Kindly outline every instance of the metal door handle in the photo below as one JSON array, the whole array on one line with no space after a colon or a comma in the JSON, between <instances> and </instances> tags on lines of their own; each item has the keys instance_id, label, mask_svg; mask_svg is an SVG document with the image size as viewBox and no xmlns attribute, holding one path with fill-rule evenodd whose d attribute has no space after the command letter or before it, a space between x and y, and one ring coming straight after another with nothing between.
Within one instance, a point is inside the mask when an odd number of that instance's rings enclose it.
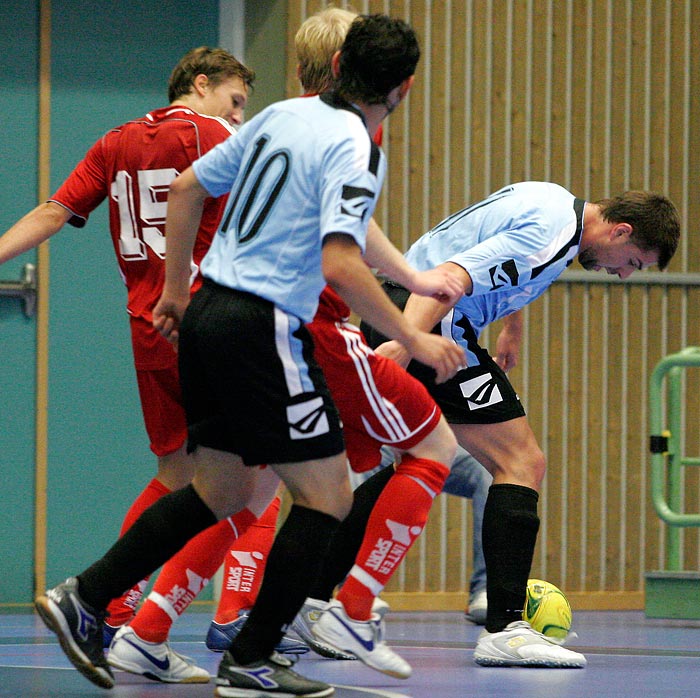
<instances>
[{"instance_id":1,"label":"metal door handle","mask_svg":"<svg viewBox=\"0 0 700 698\"><path fill-rule=\"evenodd\" d=\"M36 304L37 285L36 276L36 265L29 263L24 265L22 272L22 277L18 282L6 281L0 280L0 296L18 297L22 299L24 304L24 313L27 317L31 317L35 314Z\"/></svg>"}]
</instances>

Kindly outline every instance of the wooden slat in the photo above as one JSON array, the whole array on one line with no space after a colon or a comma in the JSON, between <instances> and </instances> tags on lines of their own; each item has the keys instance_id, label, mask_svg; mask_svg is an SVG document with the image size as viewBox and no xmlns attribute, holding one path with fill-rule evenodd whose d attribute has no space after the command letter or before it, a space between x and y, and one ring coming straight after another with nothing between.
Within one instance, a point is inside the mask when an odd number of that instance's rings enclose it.
<instances>
[{"instance_id":1,"label":"wooden slat","mask_svg":"<svg viewBox=\"0 0 700 698\"><path fill-rule=\"evenodd\" d=\"M423 55L412 96L385 122L385 148L390 168L377 215L392 240L403 249L442 217L480 199L504 183L528 178L554 181L592 201L628 189L654 189L669 194L680 210L685 238L671 266L672 271L700 272L700 237L694 232L700 216L700 200L692 188L700 168L700 4L691 0L668 2L597 0L478 0L427 2L423 0L369 0L354 9L386 12L409 19L421 36ZM525 403L531 425L548 459L549 470L541 498L542 527L532 573L562 584L575 602L607 608L643 607L644 571L659 569L665 558L665 530L649 501L648 376L660 358L689 344L700 345L700 293L697 289L572 283L558 284L526 311L526 327L521 364L509 374ZM471 566L471 504L449 496L436 501L426 532L388 588L401 605L463 607ZM700 371L684 379L687 407L685 443L692 456L700 453L700 377ZM696 568L700 561L700 531L683 533L685 563ZM686 475L686 505L700 507L700 470L691 468ZM319 2L290 0L290 19L318 10ZM483 337L484 345L493 345L501 324L497 323Z\"/></svg>"}]
</instances>

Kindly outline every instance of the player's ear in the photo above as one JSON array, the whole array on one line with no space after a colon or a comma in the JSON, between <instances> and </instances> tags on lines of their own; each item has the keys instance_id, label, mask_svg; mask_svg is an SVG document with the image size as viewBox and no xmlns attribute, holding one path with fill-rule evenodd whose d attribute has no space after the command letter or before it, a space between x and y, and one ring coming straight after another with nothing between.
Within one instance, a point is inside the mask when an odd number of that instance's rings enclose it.
<instances>
[{"instance_id":1,"label":"player's ear","mask_svg":"<svg viewBox=\"0 0 700 698\"><path fill-rule=\"evenodd\" d=\"M331 61L331 66L332 72L334 79L338 79L340 75L339 61L340 59L340 49L333 54Z\"/></svg>"},{"instance_id":2,"label":"player's ear","mask_svg":"<svg viewBox=\"0 0 700 698\"><path fill-rule=\"evenodd\" d=\"M613 238L629 238L632 232L632 226L625 222L616 224L613 228Z\"/></svg>"},{"instance_id":3,"label":"player's ear","mask_svg":"<svg viewBox=\"0 0 700 698\"><path fill-rule=\"evenodd\" d=\"M204 96L207 87L209 83L208 77L204 74L200 73L201 74L196 75L192 83L194 91L201 97Z\"/></svg>"},{"instance_id":4,"label":"player's ear","mask_svg":"<svg viewBox=\"0 0 700 698\"><path fill-rule=\"evenodd\" d=\"M399 86L399 91L400 99L403 100L408 93L413 84L415 76L411 75L403 81Z\"/></svg>"}]
</instances>

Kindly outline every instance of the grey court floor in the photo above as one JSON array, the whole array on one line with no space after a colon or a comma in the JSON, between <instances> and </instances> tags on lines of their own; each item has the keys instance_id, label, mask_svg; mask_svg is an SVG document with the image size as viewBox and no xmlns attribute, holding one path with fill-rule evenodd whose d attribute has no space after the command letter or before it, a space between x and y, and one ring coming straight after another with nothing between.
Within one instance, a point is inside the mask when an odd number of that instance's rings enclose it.
<instances>
[{"instance_id":1,"label":"grey court floor","mask_svg":"<svg viewBox=\"0 0 700 698\"><path fill-rule=\"evenodd\" d=\"M587 654L588 666L581 670L562 670L523 668L483 668L473 663L473 650L480 629L466 622L461 613L392 612L387 615L387 640L413 665L413 677L404 681L386 677L357 662L327 660L312 654L304 655L297 664L299 673L334 684L337 698L581 698L604 696L614 698L649 697L700 697L700 621L647 619L642 612L582 612L574 612L574 629L579 636L568 645ZM0 611L0 697L31 698L46 696L77 698L101 696L119 698L196 698L213 696L214 685L166 685L117 671L117 686L108 692L92 685L72 668L61 652L54 637L30 611ZM189 611L175 624L171 638L175 648L215 674L220 656L207 651L203 641L211 616L211 610L203 607Z\"/></svg>"}]
</instances>

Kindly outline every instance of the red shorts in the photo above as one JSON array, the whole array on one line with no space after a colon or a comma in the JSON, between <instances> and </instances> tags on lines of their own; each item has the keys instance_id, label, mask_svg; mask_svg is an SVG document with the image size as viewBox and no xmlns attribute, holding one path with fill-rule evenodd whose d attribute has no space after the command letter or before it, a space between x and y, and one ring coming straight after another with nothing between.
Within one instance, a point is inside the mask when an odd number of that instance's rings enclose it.
<instances>
[{"instance_id":1,"label":"red shorts","mask_svg":"<svg viewBox=\"0 0 700 698\"><path fill-rule=\"evenodd\" d=\"M187 436L187 425L182 400L177 362L173 362L170 368L151 370L137 370L137 379L142 409L151 449L156 456L165 456L175 451L185 443Z\"/></svg>"},{"instance_id":2,"label":"red shorts","mask_svg":"<svg viewBox=\"0 0 700 698\"><path fill-rule=\"evenodd\" d=\"M401 450L408 450L424 439L437 425L442 413L424 386L393 361L377 355L368 346L360 330L351 323L317 318L307 326L315 343L314 357L321 367L342 421L348 459L354 472L363 472L378 466L381 460L380 447L385 444Z\"/></svg>"}]
</instances>

